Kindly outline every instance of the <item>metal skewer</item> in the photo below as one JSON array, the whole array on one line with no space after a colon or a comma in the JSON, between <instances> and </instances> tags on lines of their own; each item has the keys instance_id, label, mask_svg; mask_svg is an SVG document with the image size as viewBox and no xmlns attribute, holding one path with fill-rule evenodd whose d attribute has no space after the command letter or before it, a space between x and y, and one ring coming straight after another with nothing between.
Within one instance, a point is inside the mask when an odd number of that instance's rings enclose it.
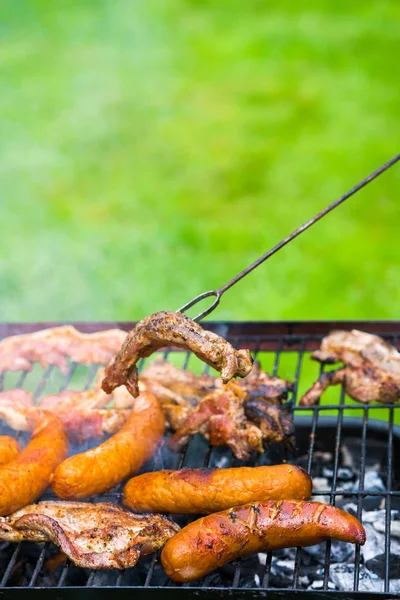
<instances>
[{"instance_id":1,"label":"metal skewer","mask_svg":"<svg viewBox=\"0 0 400 600\"><path fill-rule=\"evenodd\" d=\"M306 230L342 203L380 175L400 160L400 154L398 154L384 164L343 195L301 226L294 231L254 262L225 284L216 290L211 290L200 294L180 308L177 312L184 312L205 298L213 296L215 300L208 308L192 319L198 322L213 311L217 307L224 292L226 291L287 244Z\"/></svg>"}]
</instances>

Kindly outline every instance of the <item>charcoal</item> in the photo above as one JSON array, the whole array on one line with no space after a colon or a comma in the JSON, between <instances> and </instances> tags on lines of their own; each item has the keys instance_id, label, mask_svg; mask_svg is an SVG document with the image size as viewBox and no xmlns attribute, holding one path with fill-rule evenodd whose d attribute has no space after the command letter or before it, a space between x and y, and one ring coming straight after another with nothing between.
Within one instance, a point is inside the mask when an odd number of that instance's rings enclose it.
<instances>
[{"instance_id":1,"label":"charcoal","mask_svg":"<svg viewBox=\"0 0 400 600\"><path fill-rule=\"evenodd\" d=\"M369 523L365 523L365 528L367 537L366 542L361 551L364 558L366 568L381 578L385 577L385 538L384 534L377 531L373 525ZM389 571L389 577L395 579L400 578L400 543L397 538L392 538L390 546Z\"/></svg>"},{"instance_id":2,"label":"charcoal","mask_svg":"<svg viewBox=\"0 0 400 600\"><path fill-rule=\"evenodd\" d=\"M348 467L339 467L337 470L337 482L350 482L356 480L356 475L354 471ZM330 465L322 468L322 476L327 478L332 479L334 475L334 468Z\"/></svg>"},{"instance_id":3,"label":"charcoal","mask_svg":"<svg viewBox=\"0 0 400 600\"><path fill-rule=\"evenodd\" d=\"M269 582L269 587L288 587L293 585L294 565L294 560L281 560L277 557L274 556L272 559Z\"/></svg>"},{"instance_id":4,"label":"charcoal","mask_svg":"<svg viewBox=\"0 0 400 600\"><path fill-rule=\"evenodd\" d=\"M367 441L367 446L365 456L365 469L366 473L371 470L383 473L387 470L387 442L370 438ZM360 472L362 451L362 441L361 437L348 437L343 439L341 446L341 458L342 456L341 466L348 467L356 472Z\"/></svg>"},{"instance_id":5,"label":"charcoal","mask_svg":"<svg viewBox=\"0 0 400 600\"><path fill-rule=\"evenodd\" d=\"M323 591L324 589L324 581L322 580L316 580L312 582L312 583L307 589L307 590L312 591ZM331 590L337 590L337 587L330 581L328 581L326 589Z\"/></svg>"},{"instance_id":6,"label":"charcoal","mask_svg":"<svg viewBox=\"0 0 400 600\"><path fill-rule=\"evenodd\" d=\"M330 568L330 578L338 590L347 591L353 589L354 581L354 573L355 569L354 564L332 564ZM360 564L359 577L359 591L374 592L378 592L383 591L383 581L376 575Z\"/></svg>"},{"instance_id":7,"label":"charcoal","mask_svg":"<svg viewBox=\"0 0 400 600\"><path fill-rule=\"evenodd\" d=\"M332 453L328 452L323 452L317 451L313 453L312 462L312 477L319 477L323 476L323 468L332 466L333 457ZM297 464L307 470L309 457L307 453L298 458L296 462Z\"/></svg>"},{"instance_id":8,"label":"charcoal","mask_svg":"<svg viewBox=\"0 0 400 600\"><path fill-rule=\"evenodd\" d=\"M392 520L390 527L390 533L391 537L398 538L400 538L400 521L396 521ZM385 522L377 521L373 523L374 527L378 532L385 533L386 531L386 526Z\"/></svg>"},{"instance_id":9,"label":"charcoal","mask_svg":"<svg viewBox=\"0 0 400 600\"><path fill-rule=\"evenodd\" d=\"M314 477L312 481L313 481L313 492L323 491L327 491L331 488L330 487L328 480L326 477Z\"/></svg>"},{"instance_id":10,"label":"charcoal","mask_svg":"<svg viewBox=\"0 0 400 600\"><path fill-rule=\"evenodd\" d=\"M363 511L363 515L362 518L364 523L371 523L375 524L380 523L384 524L386 517L386 510L376 510L374 511ZM400 518L400 514L398 510L391 510L391 520L393 521Z\"/></svg>"},{"instance_id":11,"label":"charcoal","mask_svg":"<svg viewBox=\"0 0 400 600\"><path fill-rule=\"evenodd\" d=\"M348 560L354 558L354 545L344 542L336 541L332 541L330 554L332 563L340 562ZM304 552L313 557L315 561L322 565L325 563L326 542L320 544L304 548Z\"/></svg>"},{"instance_id":12,"label":"charcoal","mask_svg":"<svg viewBox=\"0 0 400 600\"><path fill-rule=\"evenodd\" d=\"M348 512L354 516L357 516L357 510L358 512L357 506L355 503L351 502L345 500L345 501L342 502L340 507L347 512Z\"/></svg>"}]
</instances>

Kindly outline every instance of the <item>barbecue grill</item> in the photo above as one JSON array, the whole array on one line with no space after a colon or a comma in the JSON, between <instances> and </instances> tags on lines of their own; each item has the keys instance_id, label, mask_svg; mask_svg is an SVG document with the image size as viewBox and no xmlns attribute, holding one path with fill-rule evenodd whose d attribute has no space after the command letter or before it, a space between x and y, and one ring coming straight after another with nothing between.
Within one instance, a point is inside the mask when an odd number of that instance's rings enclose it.
<instances>
[{"instance_id":1,"label":"barbecue grill","mask_svg":"<svg viewBox=\"0 0 400 600\"><path fill-rule=\"evenodd\" d=\"M346 398L343 388L332 388L319 406L298 407L299 395L318 377L320 366L309 359L308 353L318 347L321 339L333 329L358 329L380 335L397 347L400 334L400 322L209 322L206 327L229 340L236 347L249 348L267 371L296 382L287 406L295 418L297 456L287 455L280 446L272 446L261 456L255 456L248 464L274 464L284 460L301 463L313 477L316 485L314 497L324 498L353 512L376 536L377 544L376 555L366 554L360 547L328 542L313 549L293 549L249 557L228 565L194 583L179 585L168 579L159 563L159 553L146 558L125 572L84 570L66 562L50 568L49 558L57 553L55 547L48 543L43 545L28 543L0 545L0 598L45 597L57 599L82 597L89 598L133 597L137 599L166 598L260 598L330 598L363 599L375 595L385 598L397 597L400 590L400 535L392 520L400 506L400 467L396 461L400 448L400 405L360 405ZM90 387L98 369L72 363L68 377L63 377L52 367L44 371L36 367L29 373L4 373L1 382L2 388L20 387L34 391L37 399L44 393L53 393L69 387L74 389ZM241 465L228 448L211 448L197 435L178 456L161 446L145 469ZM54 323L0 325L0 338L55 326ZM200 365L193 355L171 349L163 355L180 366L199 371ZM134 323L72 323L86 334L116 326L129 331ZM94 499L120 503L122 485ZM87 445L72 447L72 453L87 450ZM189 518L177 516L178 523L184 525ZM10 433L3 424L1 433ZM49 491L43 498L54 498Z\"/></svg>"}]
</instances>

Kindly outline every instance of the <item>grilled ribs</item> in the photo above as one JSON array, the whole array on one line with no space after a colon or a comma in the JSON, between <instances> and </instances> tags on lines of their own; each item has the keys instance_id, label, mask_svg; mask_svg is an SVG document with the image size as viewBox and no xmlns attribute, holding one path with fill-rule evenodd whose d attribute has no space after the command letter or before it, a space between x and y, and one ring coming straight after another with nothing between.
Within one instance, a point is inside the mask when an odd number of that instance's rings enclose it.
<instances>
[{"instance_id":1,"label":"grilled ribs","mask_svg":"<svg viewBox=\"0 0 400 600\"><path fill-rule=\"evenodd\" d=\"M391 345L378 336L356 330L350 331L334 331L322 340L320 349L312 353L312 358L320 362L329 364L343 362L345 366L333 371L322 373L316 382L303 396L300 401L301 406L309 406L318 403L322 394L330 385L343 384L346 392L351 398L357 401L366 403L371 401L386 402L394 402L400 399L400 353Z\"/></svg>"},{"instance_id":2,"label":"grilled ribs","mask_svg":"<svg viewBox=\"0 0 400 600\"><path fill-rule=\"evenodd\" d=\"M126 569L135 565L140 557L147 555L161 548L179 529L178 525L160 515L137 515L110 503L57 502L45 501L24 508L9 516L0 518L0 539L13 542L28 541L42 542L50 541L57 545L64 554L68 556L75 565L85 568L98 569Z\"/></svg>"},{"instance_id":3,"label":"grilled ribs","mask_svg":"<svg viewBox=\"0 0 400 600\"><path fill-rule=\"evenodd\" d=\"M118 387L124 384L133 396L137 397L139 392L137 362L143 357L148 357L160 348L171 346L190 350L203 361L221 373L222 381L226 383L236 376L244 377L251 371L252 363L250 352L246 350L236 350L225 340L214 333L205 330L199 325L181 313L163 311L154 314L140 321L128 335L121 349L114 357L106 368L102 387L108 394Z\"/></svg>"},{"instance_id":4,"label":"grilled ribs","mask_svg":"<svg viewBox=\"0 0 400 600\"><path fill-rule=\"evenodd\" d=\"M88 334L81 333L72 326L67 325L43 330L28 334L9 337L0 342L0 371L8 370L13 371L21 370L29 372L32 368L32 363L37 362L44 368L53 365L58 367L65 376L69 370L67 356L72 361L87 364L107 364L115 352L119 350L126 335L122 330L115 329Z\"/></svg>"}]
</instances>

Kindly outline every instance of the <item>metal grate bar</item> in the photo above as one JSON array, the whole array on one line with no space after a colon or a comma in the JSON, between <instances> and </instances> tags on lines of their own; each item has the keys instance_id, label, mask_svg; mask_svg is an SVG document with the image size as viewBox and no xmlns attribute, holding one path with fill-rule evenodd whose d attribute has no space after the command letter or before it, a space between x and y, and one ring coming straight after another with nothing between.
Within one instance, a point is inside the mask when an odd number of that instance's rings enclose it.
<instances>
[{"instance_id":1,"label":"metal grate bar","mask_svg":"<svg viewBox=\"0 0 400 600\"><path fill-rule=\"evenodd\" d=\"M266 556L266 561L265 568L261 585L262 588L268 588L269 582L272 560L272 553L273 552L269 551ZM283 343L280 339L277 349L275 353L273 367L272 372L272 376L277 376L278 371L279 367Z\"/></svg>"},{"instance_id":2,"label":"metal grate bar","mask_svg":"<svg viewBox=\"0 0 400 600\"><path fill-rule=\"evenodd\" d=\"M364 490L364 485L366 461L366 447L367 437L368 415L368 407L364 407L362 431L362 448L359 479L359 490L357 502L357 518L362 522L362 500L365 494L363 494ZM354 583L354 590L358 592L359 582L360 564L361 552L360 545L356 543L355 552L355 560Z\"/></svg>"},{"instance_id":3,"label":"metal grate bar","mask_svg":"<svg viewBox=\"0 0 400 600\"><path fill-rule=\"evenodd\" d=\"M6 570L0 583L0 588L6 586L9 578L18 558L21 548L21 543L18 543L16 546ZM39 382L33 394L34 401L37 401L41 393L47 384L49 378L53 370L54 366L49 366L45 371L42 378ZM31 581L33 581L32 586L36 579L41 567L40 561L43 553L42 564L44 559L44 554L42 550L32 575ZM28 373L27 371L22 372L17 384L17 387L21 387ZM16 435L17 442L19 442L23 433L19 431ZM32 584L29 581L29 586Z\"/></svg>"},{"instance_id":4,"label":"metal grate bar","mask_svg":"<svg viewBox=\"0 0 400 600\"><path fill-rule=\"evenodd\" d=\"M332 487L325 490L318 490L318 495L325 496L333 505L338 496L354 499L357 504L357 514L361 520L364 497L371 495L382 498L385 503L385 573L383 579L385 592L389 592L391 585L390 579L391 561L390 553L391 533L390 525L392 498L400 498L400 489L391 489L394 471L393 442L396 446L398 433L394 425L395 410L400 409L400 405L392 404L381 405L377 404L363 406L344 403L344 390L341 391L340 404L325 404L309 407L301 407L296 404L304 352L316 347L309 340L320 341L322 334L291 334L289 325L285 325L287 334L273 335L248 334L244 333L229 339L233 344L251 348L254 357L263 359L260 353L275 351L271 374L277 376L282 353L296 355L294 391L287 405L288 409L298 416L308 415L304 420L310 432L308 447L307 470L311 473L316 450L320 445L319 428L324 427L322 415L328 411L336 410L337 424L333 461ZM378 491L365 489L364 482L366 459L366 447L369 416L384 408L388 411L387 490ZM362 411L362 427L357 434L361 443L361 459L358 490L348 491L337 489L341 439L343 435L344 414L358 415ZM151 557L144 572L143 566L136 571L128 571L136 581L143 579L140 586L149 587L160 585L158 564L160 551ZM7 586L9 581L15 579L15 567L21 565L23 545L19 544L14 548L4 573L0 586ZM228 587L248 587L247 568L239 560L232 564L234 568ZM292 584L282 590L298 589L305 584L300 576L304 567L302 559L303 550L296 550ZM41 550L31 572L29 587L36 587L43 571L48 543ZM273 554L269 551L265 558L265 566L260 585L263 590L271 589L271 577L275 577ZM72 586L76 572L70 568L70 561L65 561L56 587ZM330 594L328 587L331 556L330 543L326 547L324 573L324 593ZM360 547L355 547L355 570L353 590L358 590L359 583L361 554ZM223 590L222 584L216 584L214 572L193 586L207 588L211 585ZM35 400L40 397L51 375L51 367L44 374L35 392ZM121 572L113 579L109 587L126 585L132 579ZM87 588L105 581L100 573L97 579L95 571L90 571L86 581ZM117 503L121 501L121 486L101 496ZM172 462L179 468L184 466L190 442ZM165 459L161 450L154 458L150 468L159 469ZM70 371L62 383L60 391L68 387L77 365L72 363ZM214 451L209 445L201 462L208 467L211 463ZM85 389L90 387L98 367L94 365L88 372L88 378ZM183 368L188 368L191 354L186 352L183 357ZM28 373L22 372L17 387L23 387ZM234 466L235 458L230 450L223 454ZM167 587L177 587L173 581L167 581ZM385 338L391 340L392 335L386 329ZM252 464L259 464L259 457L253 457ZM169 350L163 355L168 359L173 351ZM257 581L249 586L257 590ZM220 577L226 578L227 572L223 570ZM375 324L373 331L381 331ZM183 587L191 588L194 584L187 584ZM398 338L394 343L398 347ZM204 372L210 372L206 366ZM139 366L143 367L144 361Z\"/></svg>"},{"instance_id":5,"label":"metal grate bar","mask_svg":"<svg viewBox=\"0 0 400 600\"><path fill-rule=\"evenodd\" d=\"M391 544L390 542L391 538L390 534L391 530L391 496L387 495L385 503L385 565L384 588L384 592L389 592L390 584L390 573L391 551ZM387 460L388 458L387 473L387 489L390 489L392 485L392 474L393 466L392 462L393 456L393 426L394 418L393 409L389 409L389 424L388 447L388 453Z\"/></svg>"},{"instance_id":6,"label":"metal grate bar","mask_svg":"<svg viewBox=\"0 0 400 600\"><path fill-rule=\"evenodd\" d=\"M302 342L300 348L296 367L295 374L294 386L292 395L289 406L289 412L293 415L295 405L296 405L298 390L299 383L305 348L304 342ZM299 575L302 557L302 549L298 547L296 550L294 565L293 583L292 586L293 589L297 589L299 584Z\"/></svg>"},{"instance_id":7,"label":"metal grate bar","mask_svg":"<svg viewBox=\"0 0 400 600\"><path fill-rule=\"evenodd\" d=\"M28 587L33 587L35 584L40 571L43 565L46 552L50 544L49 542L46 542L43 547L41 551L33 572L30 580L28 584Z\"/></svg>"},{"instance_id":8,"label":"metal grate bar","mask_svg":"<svg viewBox=\"0 0 400 600\"><path fill-rule=\"evenodd\" d=\"M337 486L337 478L339 462L341 438L343 417L343 412L345 396L345 386L342 384L340 392L340 399L337 430L335 442L334 455L334 463L332 483L332 492L330 495L330 504L335 505L335 494ZM324 568L323 589L327 591L328 587L330 568L331 540L327 540L326 545L326 550Z\"/></svg>"}]
</instances>

